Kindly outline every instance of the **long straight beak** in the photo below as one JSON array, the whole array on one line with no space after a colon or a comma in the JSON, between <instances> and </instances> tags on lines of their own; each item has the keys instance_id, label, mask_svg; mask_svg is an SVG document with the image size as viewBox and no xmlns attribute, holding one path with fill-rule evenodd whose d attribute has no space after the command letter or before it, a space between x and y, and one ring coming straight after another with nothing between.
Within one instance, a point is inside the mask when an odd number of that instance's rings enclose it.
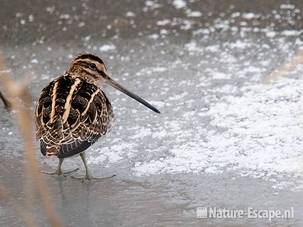
<instances>
[{"instance_id":1,"label":"long straight beak","mask_svg":"<svg viewBox=\"0 0 303 227\"><path fill-rule=\"evenodd\" d=\"M110 85L120 91L132 98L139 102L153 111L157 113L160 113L160 111L149 103L135 94L129 91L125 88L119 84L115 81L108 77L107 76L106 81L105 79L106 83Z\"/></svg>"}]
</instances>

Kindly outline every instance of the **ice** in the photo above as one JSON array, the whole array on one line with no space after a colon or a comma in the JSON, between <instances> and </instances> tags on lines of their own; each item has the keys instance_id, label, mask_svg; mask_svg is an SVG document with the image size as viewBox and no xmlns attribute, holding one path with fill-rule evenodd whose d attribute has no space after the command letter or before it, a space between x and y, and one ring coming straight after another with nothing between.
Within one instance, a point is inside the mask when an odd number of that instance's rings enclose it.
<instances>
[{"instance_id":1,"label":"ice","mask_svg":"<svg viewBox=\"0 0 303 227\"><path fill-rule=\"evenodd\" d=\"M181 133L189 136L187 144L170 149L172 156L160 161L155 160L138 164L133 169L138 175L162 173L191 172L204 171L210 173L220 173L226 169L230 168L244 173L248 171L248 174L253 176L261 172L267 172L264 177L278 175L282 172L290 174L303 174L302 164L303 156L301 149L301 142L300 135L303 128L303 114L301 92L300 92L303 82L291 79L285 79L274 85L258 85L244 87L245 93L242 97L226 96L222 102L212 105L209 111L204 114L212 119L210 123L213 127L225 128L224 133L214 134L210 133L206 135L206 140L193 139L204 137L205 131L193 130L189 129ZM195 117L195 112L187 120L192 121ZM174 100L180 100L185 94L174 98ZM196 133L194 137L190 138L192 133ZM169 130L165 134L170 135ZM224 73L220 77L224 78ZM251 172L252 169L257 172ZM177 126L173 124L173 128Z\"/></svg>"},{"instance_id":2,"label":"ice","mask_svg":"<svg viewBox=\"0 0 303 227\"><path fill-rule=\"evenodd\" d=\"M110 132L103 136L86 151L89 168L93 176L102 178L116 174L115 178L96 180L84 184L70 177L44 176L56 211L62 218L62 226L202 226L206 225L217 226L264 226L264 220L253 219L216 219L198 220L195 215L196 208L206 206L277 208L294 206L296 219L283 220L277 219L270 224L282 226L302 225L303 156L302 147L303 115L302 90L303 84L302 43L302 3L283 3L272 0L236 3L232 1L220 1L220 6L216 1L178 0L161 1L155 0L110 2L96 1L56 1L46 4L38 0L32 0L21 5L17 1L3 0L0 31L1 47L6 67L1 72L10 74L13 79L22 82L29 78L28 84L34 103L32 107L33 112L42 89L53 79L67 71L72 59L80 53L92 53L105 60L109 76L160 110L161 114L157 114L119 91L104 83L98 83L112 104L115 117L115 122ZM15 122L16 112L9 113L0 102L0 116L1 182L22 209L26 193L23 186L27 178L25 169L26 157L20 132ZM23 226L22 218L10 204L9 199L1 204L1 225L6 226ZM53 171L59 162L56 157L46 158L40 153L38 140L34 151L42 171ZM81 169L71 175L80 176L84 174L84 166L78 155L64 160L63 170ZM37 212L37 226L48 225L41 200L34 198L33 210ZM0 92L7 93L1 85Z\"/></svg>"}]
</instances>

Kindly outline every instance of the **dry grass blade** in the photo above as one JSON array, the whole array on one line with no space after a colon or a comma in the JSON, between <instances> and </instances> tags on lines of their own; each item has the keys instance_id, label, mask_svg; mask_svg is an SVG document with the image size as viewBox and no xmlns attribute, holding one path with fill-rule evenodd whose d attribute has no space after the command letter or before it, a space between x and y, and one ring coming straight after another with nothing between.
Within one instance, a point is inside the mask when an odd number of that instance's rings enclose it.
<instances>
[{"instance_id":1,"label":"dry grass blade","mask_svg":"<svg viewBox=\"0 0 303 227\"><path fill-rule=\"evenodd\" d=\"M25 157L27 161L26 168L26 179L25 184L26 198L26 206L31 208L33 201L33 195L35 188L39 192L43 205L45 212L47 215L51 226L57 227L62 226L57 216L54 211L53 205L50 198L47 185L44 179L39 171L38 163L35 156L35 149L33 139L34 132L32 123L33 121L33 114L29 107L32 105L32 99L25 82L20 84L17 83L11 80L9 76L6 73L1 75L0 79L5 89L6 93L11 99L11 109L16 110L16 116L17 124L24 139L25 145ZM0 57L0 70L4 68L4 62ZM34 223L31 223L30 226L34 226ZM20 105L20 99L23 102Z\"/></svg>"},{"instance_id":2,"label":"dry grass blade","mask_svg":"<svg viewBox=\"0 0 303 227\"><path fill-rule=\"evenodd\" d=\"M278 68L276 69L265 78L265 82L268 83L273 82L280 78L281 77L286 75L295 69L299 64L303 64L303 50L301 50L289 61Z\"/></svg>"}]
</instances>

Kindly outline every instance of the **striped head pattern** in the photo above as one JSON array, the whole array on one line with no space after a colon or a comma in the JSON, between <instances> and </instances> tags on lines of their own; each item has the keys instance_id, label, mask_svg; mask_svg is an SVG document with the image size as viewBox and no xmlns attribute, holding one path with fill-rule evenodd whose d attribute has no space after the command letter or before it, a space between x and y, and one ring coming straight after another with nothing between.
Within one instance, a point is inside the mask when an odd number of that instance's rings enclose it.
<instances>
[{"instance_id":1,"label":"striped head pattern","mask_svg":"<svg viewBox=\"0 0 303 227\"><path fill-rule=\"evenodd\" d=\"M82 54L77 57L73 60L67 73L74 77L88 81L88 82L96 84L101 82L101 84L105 83L124 93L139 102L152 110L157 113L160 113L158 109L157 109L146 101L135 94L131 92L109 77L107 73L107 69L102 59L94 55L90 54Z\"/></svg>"},{"instance_id":2,"label":"striped head pattern","mask_svg":"<svg viewBox=\"0 0 303 227\"><path fill-rule=\"evenodd\" d=\"M81 77L79 78L87 80L94 83L95 83L99 81L104 81L107 77L106 71L107 71L106 65L102 59L94 55L90 54L84 54L77 56L72 62L67 72L72 75L76 77Z\"/></svg>"}]
</instances>

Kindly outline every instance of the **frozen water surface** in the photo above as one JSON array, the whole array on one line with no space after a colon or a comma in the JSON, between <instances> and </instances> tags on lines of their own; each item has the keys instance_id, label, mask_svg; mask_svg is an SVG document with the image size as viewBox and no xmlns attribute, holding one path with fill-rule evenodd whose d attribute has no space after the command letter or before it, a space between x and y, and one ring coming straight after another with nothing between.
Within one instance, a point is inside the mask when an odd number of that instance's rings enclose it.
<instances>
[{"instance_id":1,"label":"frozen water surface","mask_svg":"<svg viewBox=\"0 0 303 227\"><path fill-rule=\"evenodd\" d=\"M115 178L106 181L82 184L69 178L46 177L58 213L66 226L282 226L302 226L303 213L302 186L303 156L302 147L303 115L302 88L303 60L282 75L269 79L270 73L302 52L303 36L302 12L303 5L299 0L294 4L287 4L277 1L256 1L252 2L228 1L185 1L181 0L163 1L127 1L119 3L111 1L72 1L42 3L38 1L4 1L0 11L1 23L0 44L10 71L15 79L21 79L25 75L32 75L31 91L36 100L43 86L65 70L73 56L82 52L91 52L103 57L108 66L110 75L130 89L148 100L161 110L161 115L157 115L115 90L104 87L113 105L116 117L115 128L87 151L88 161L94 175L101 176L116 174ZM24 194L22 185L24 159L21 139L8 113L1 107L0 130L1 163L0 168L1 183L11 190L17 201L22 202ZM196 219L196 207L214 207L234 209L253 207L259 209L286 209L294 206L295 218L287 220L275 219L271 221L256 219ZM21 220L12 207L1 200L0 209L0 223L4 226L21 226ZM42 158L37 148L37 153L43 169L55 169L58 160ZM64 169L71 169L79 165L83 168L78 157L65 160ZM47 226L46 220L36 203L40 226Z\"/></svg>"}]
</instances>

